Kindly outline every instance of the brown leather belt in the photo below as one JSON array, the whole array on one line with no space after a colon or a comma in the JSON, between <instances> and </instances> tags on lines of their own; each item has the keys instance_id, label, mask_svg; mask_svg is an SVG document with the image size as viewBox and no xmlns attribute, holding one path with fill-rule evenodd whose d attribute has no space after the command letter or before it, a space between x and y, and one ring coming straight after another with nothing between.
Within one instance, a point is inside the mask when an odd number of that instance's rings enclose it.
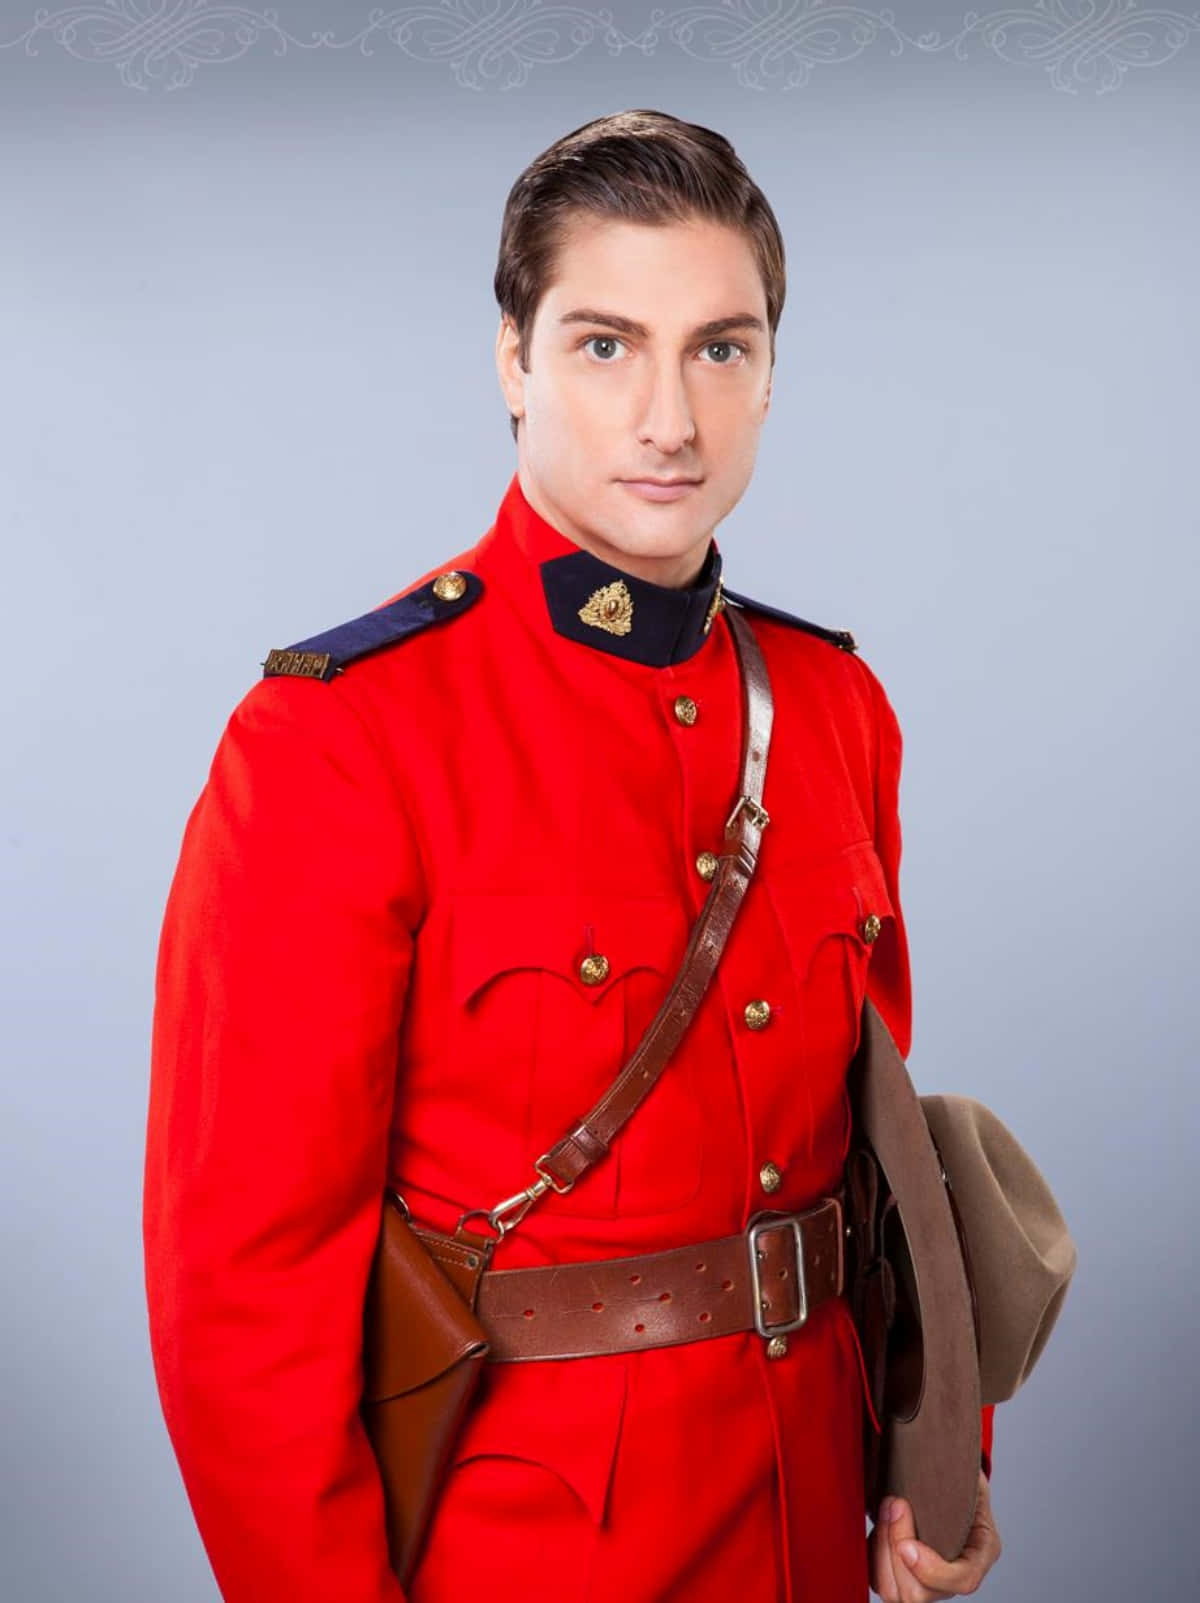
<instances>
[{"instance_id":1,"label":"brown leather belt","mask_svg":"<svg viewBox=\"0 0 1200 1603\"><path fill-rule=\"evenodd\" d=\"M786 1352L786 1332L799 1328L818 1306L844 1291L844 1189L799 1212L759 1212L736 1234L658 1252L592 1261L484 1271L480 1278L476 1312L491 1341L488 1362L587 1356L678 1344L753 1329L767 1339L770 1357Z\"/></svg>"}]
</instances>

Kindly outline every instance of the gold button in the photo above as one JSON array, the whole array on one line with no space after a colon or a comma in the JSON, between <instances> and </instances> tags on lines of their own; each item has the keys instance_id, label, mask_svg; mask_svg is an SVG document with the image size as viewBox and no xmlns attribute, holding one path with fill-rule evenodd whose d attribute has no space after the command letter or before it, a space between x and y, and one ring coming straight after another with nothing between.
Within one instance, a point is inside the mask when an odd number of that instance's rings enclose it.
<instances>
[{"instance_id":1,"label":"gold button","mask_svg":"<svg viewBox=\"0 0 1200 1603\"><path fill-rule=\"evenodd\" d=\"M869 944L874 942L881 930L881 921L877 914L871 913L862 924L862 934L864 941Z\"/></svg>"},{"instance_id":2,"label":"gold button","mask_svg":"<svg viewBox=\"0 0 1200 1603\"><path fill-rule=\"evenodd\" d=\"M697 705L693 699L687 696L680 696L675 699L674 706L674 712L677 719L680 723L689 726L695 724L698 714Z\"/></svg>"},{"instance_id":3,"label":"gold button","mask_svg":"<svg viewBox=\"0 0 1200 1603\"><path fill-rule=\"evenodd\" d=\"M586 957L580 962L579 971L580 977L585 984L594 985L601 983L608 975L610 966L608 958L601 954L594 954Z\"/></svg>"},{"instance_id":4,"label":"gold button","mask_svg":"<svg viewBox=\"0 0 1200 1603\"><path fill-rule=\"evenodd\" d=\"M772 1193L778 1189L782 1182L782 1173L774 1162L768 1161L760 1169L759 1174L760 1184L765 1192Z\"/></svg>"},{"instance_id":5,"label":"gold button","mask_svg":"<svg viewBox=\"0 0 1200 1603\"><path fill-rule=\"evenodd\" d=\"M432 584L433 592L439 600L448 601L459 599L464 593L467 587L465 579L461 573L455 570L448 570L437 577Z\"/></svg>"},{"instance_id":6,"label":"gold button","mask_svg":"<svg viewBox=\"0 0 1200 1603\"><path fill-rule=\"evenodd\" d=\"M714 878L719 866L719 860L715 853L704 851L697 856L695 864L697 871L702 879L710 881Z\"/></svg>"},{"instance_id":7,"label":"gold button","mask_svg":"<svg viewBox=\"0 0 1200 1603\"><path fill-rule=\"evenodd\" d=\"M769 1021L771 1014L770 1004L764 1000L754 1000L747 1004L744 1010L745 1022L750 1029L757 1030L764 1028Z\"/></svg>"},{"instance_id":8,"label":"gold button","mask_svg":"<svg viewBox=\"0 0 1200 1603\"><path fill-rule=\"evenodd\" d=\"M770 1338L766 1348L766 1354L769 1359L777 1359L785 1356L788 1350L788 1340L786 1335L777 1335Z\"/></svg>"}]
</instances>

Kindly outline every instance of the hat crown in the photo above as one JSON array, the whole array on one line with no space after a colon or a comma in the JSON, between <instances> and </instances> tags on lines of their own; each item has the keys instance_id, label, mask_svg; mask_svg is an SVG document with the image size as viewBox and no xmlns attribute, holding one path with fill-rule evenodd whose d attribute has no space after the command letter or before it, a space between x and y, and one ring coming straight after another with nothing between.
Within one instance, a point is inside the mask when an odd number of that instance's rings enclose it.
<instances>
[{"instance_id":1,"label":"hat crown","mask_svg":"<svg viewBox=\"0 0 1200 1603\"><path fill-rule=\"evenodd\" d=\"M1044 1173L1008 1127L987 1105L967 1095L932 1094L919 1097L962 1221L979 1312L981 1397L984 1403L997 1403L1011 1398L1029 1376L1060 1313L1077 1261L1077 1249Z\"/></svg>"}]
</instances>

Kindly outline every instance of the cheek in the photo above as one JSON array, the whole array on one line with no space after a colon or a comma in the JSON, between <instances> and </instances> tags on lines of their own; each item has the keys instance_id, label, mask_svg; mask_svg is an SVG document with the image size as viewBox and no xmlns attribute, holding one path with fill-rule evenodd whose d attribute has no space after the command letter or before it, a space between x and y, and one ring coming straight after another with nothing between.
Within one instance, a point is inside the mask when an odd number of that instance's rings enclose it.
<instances>
[{"instance_id":1,"label":"cheek","mask_svg":"<svg viewBox=\"0 0 1200 1603\"><path fill-rule=\"evenodd\" d=\"M761 426L757 409L748 405L744 396L724 404L718 413L705 418L702 431L705 441L700 448L706 479L703 492L707 498L705 512L712 523L719 523L736 507L743 497L753 473L761 434Z\"/></svg>"},{"instance_id":2,"label":"cheek","mask_svg":"<svg viewBox=\"0 0 1200 1603\"><path fill-rule=\"evenodd\" d=\"M613 383L586 384L572 378L552 387L548 380L526 390L529 428L525 442L526 457L540 486L559 508L594 508L594 497L601 487L607 487L622 453L609 448L608 438L616 420L624 416L624 406Z\"/></svg>"}]
</instances>

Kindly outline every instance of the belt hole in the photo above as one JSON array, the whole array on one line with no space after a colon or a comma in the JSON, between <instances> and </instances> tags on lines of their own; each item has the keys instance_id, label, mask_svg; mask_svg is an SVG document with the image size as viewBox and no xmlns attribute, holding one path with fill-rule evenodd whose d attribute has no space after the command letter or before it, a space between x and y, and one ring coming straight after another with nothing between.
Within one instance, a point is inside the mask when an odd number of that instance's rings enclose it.
<instances>
[{"instance_id":1,"label":"belt hole","mask_svg":"<svg viewBox=\"0 0 1200 1603\"><path fill-rule=\"evenodd\" d=\"M642 1333L645 1331L645 1326L642 1322L634 1325L635 1332Z\"/></svg>"},{"instance_id":2,"label":"belt hole","mask_svg":"<svg viewBox=\"0 0 1200 1603\"><path fill-rule=\"evenodd\" d=\"M534 1309L528 1308L523 1311L523 1317L527 1318L532 1318L534 1315Z\"/></svg>"},{"instance_id":3,"label":"belt hole","mask_svg":"<svg viewBox=\"0 0 1200 1603\"><path fill-rule=\"evenodd\" d=\"M711 1319L711 1315L708 1311L700 1313L699 1318L700 1322L707 1322Z\"/></svg>"},{"instance_id":4,"label":"belt hole","mask_svg":"<svg viewBox=\"0 0 1200 1603\"><path fill-rule=\"evenodd\" d=\"M728 1290L732 1288L733 1282L729 1279L724 1279L721 1284L723 1290Z\"/></svg>"},{"instance_id":5,"label":"belt hole","mask_svg":"<svg viewBox=\"0 0 1200 1603\"><path fill-rule=\"evenodd\" d=\"M668 1291L664 1291L659 1296L658 1300L661 1302L667 1302L671 1300L671 1293Z\"/></svg>"},{"instance_id":6,"label":"belt hole","mask_svg":"<svg viewBox=\"0 0 1200 1603\"><path fill-rule=\"evenodd\" d=\"M706 1263L702 1261L702 1262L697 1263L696 1268L698 1272L706 1270Z\"/></svg>"},{"instance_id":7,"label":"belt hole","mask_svg":"<svg viewBox=\"0 0 1200 1603\"><path fill-rule=\"evenodd\" d=\"M592 1304L593 1311L601 1311L605 1305L602 1302L596 1302Z\"/></svg>"},{"instance_id":8,"label":"belt hole","mask_svg":"<svg viewBox=\"0 0 1200 1603\"><path fill-rule=\"evenodd\" d=\"M641 1282L643 1276L639 1273L634 1273L630 1275L630 1280L632 1284L637 1284Z\"/></svg>"}]
</instances>

